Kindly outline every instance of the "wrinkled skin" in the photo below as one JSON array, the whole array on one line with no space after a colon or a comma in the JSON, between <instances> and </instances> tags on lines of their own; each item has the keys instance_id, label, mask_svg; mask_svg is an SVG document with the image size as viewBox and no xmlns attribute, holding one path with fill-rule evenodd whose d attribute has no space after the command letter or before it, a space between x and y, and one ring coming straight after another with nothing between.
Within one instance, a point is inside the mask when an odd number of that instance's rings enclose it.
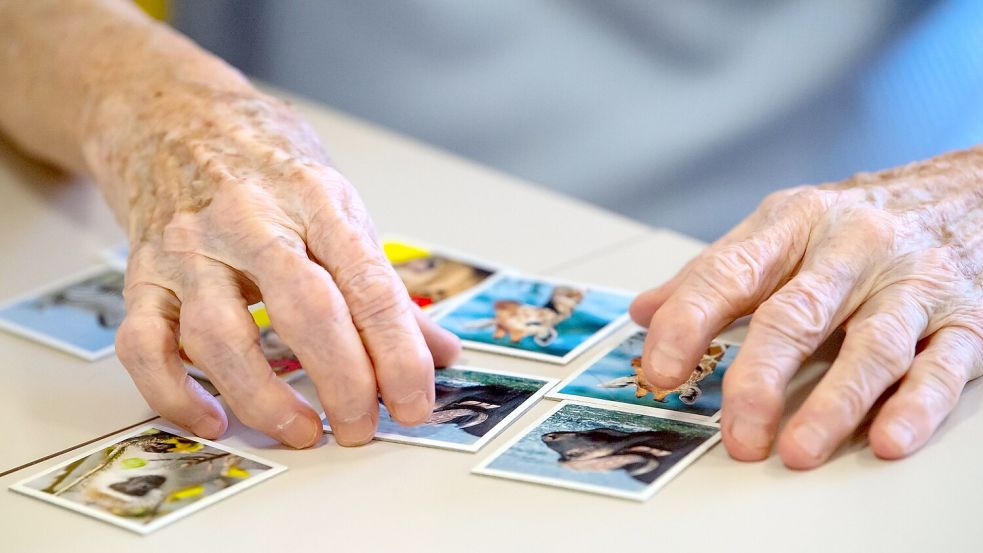
<instances>
[{"instance_id":1,"label":"wrinkled skin","mask_svg":"<svg viewBox=\"0 0 983 553\"><path fill-rule=\"evenodd\" d=\"M115 118L109 105L103 121L131 118L124 131L98 130L92 135L106 138L89 144L86 155L97 175L121 195L131 247L125 292L127 316L117 336L117 353L150 405L166 417L202 436L217 437L228 424L221 406L188 377L177 356L178 336L189 357L207 374L242 421L294 447L310 446L322 436L316 411L288 385L275 378L260 348L257 329L245 307L262 298L279 335L294 351L313 380L339 442L351 446L372 438L377 420L377 388L396 419L409 425L425 421L433 408L433 366L447 364L458 352L457 340L421 315L378 245L373 227L353 186L331 166L314 133L284 103L254 91L239 94L189 87L160 93L134 116L131 104Z\"/></svg>"},{"instance_id":2,"label":"wrinkled skin","mask_svg":"<svg viewBox=\"0 0 983 553\"><path fill-rule=\"evenodd\" d=\"M245 306L264 299L277 333L297 356L314 383L338 441L346 446L364 443L373 437L380 393L395 420L411 425L428 419L434 400L434 366L448 364L460 350L457 340L421 315L383 254L366 210L351 184L332 167L316 135L287 104L259 92L240 73L166 26L152 21L128 0L0 0L0 130L28 153L69 170L93 176L129 236L131 256L125 280L126 317L117 333L117 353L144 397L162 416L203 437L217 438L229 424L222 406L186 373L178 353L180 343L196 366L205 372L241 421L293 447L311 446L323 435L316 411L274 374L261 351L257 329Z\"/></svg>"},{"instance_id":3,"label":"wrinkled skin","mask_svg":"<svg viewBox=\"0 0 983 553\"><path fill-rule=\"evenodd\" d=\"M753 214L690 263L669 282L636 298L631 310L634 319L650 329L643 356L643 369L650 380L667 389L684 381L711 339L732 320L753 313L744 345L725 377L722 422L724 444L734 458L755 461L767 457L777 436L777 450L785 464L794 468L813 468L825 462L890 386L899 383L875 417L868 433L873 452L883 458L902 458L924 445L957 402L964 385L983 371L983 153L970 149L877 174L862 174L840 183L782 191L769 196ZM803 361L842 324L846 335L837 359L778 436L786 386Z\"/></svg>"}]
</instances>

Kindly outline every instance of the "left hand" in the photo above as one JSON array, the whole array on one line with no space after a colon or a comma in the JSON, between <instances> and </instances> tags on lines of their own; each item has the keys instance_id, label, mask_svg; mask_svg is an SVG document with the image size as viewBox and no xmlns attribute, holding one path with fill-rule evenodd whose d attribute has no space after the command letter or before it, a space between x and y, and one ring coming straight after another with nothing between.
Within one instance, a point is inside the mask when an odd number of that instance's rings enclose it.
<instances>
[{"instance_id":1,"label":"left hand","mask_svg":"<svg viewBox=\"0 0 983 553\"><path fill-rule=\"evenodd\" d=\"M924 445L955 405L966 382L983 374L983 150L968 150L876 174L861 174L840 183L792 189L773 194L749 217L696 258L668 283L638 296L630 309L635 321L650 328L642 360L646 378L670 390L685 381L712 338L735 319L753 313L746 340L724 379L722 423L723 440L731 456L742 461L767 458L778 433L786 386L803 361L842 324L847 332L837 359L777 439L777 451L787 466L802 469L820 466L856 428L881 395L900 381L873 421L868 438L876 456L900 459Z\"/></svg>"}]
</instances>

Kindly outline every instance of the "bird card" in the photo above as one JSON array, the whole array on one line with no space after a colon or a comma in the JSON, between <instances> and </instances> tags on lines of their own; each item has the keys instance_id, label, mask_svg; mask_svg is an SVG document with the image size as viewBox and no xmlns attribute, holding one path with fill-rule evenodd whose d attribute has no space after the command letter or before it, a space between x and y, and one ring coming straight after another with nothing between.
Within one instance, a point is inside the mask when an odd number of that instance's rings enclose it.
<instances>
[{"instance_id":1,"label":"bird card","mask_svg":"<svg viewBox=\"0 0 983 553\"><path fill-rule=\"evenodd\" d=\"M273 328L264 304L260 303L250 307L251 314L259 329L259 337L260 347L276 376L288 383L295 380L305 373L297 357ZM192 361L187 355L182 348L180 354L190 375L200 379L210 380L206 373L194 366Z\"/></svg>"},{"instance_id":2,"label":"bird card","mask_svg":"<svg viewBox=\"0 0 983 553\"><path fill-rule=\"evenodd\" d=\"M489 279L487 283L448 306L433 318L443 327L461 338L465 347L560 364L566 364L626 321L631 294L537 277L504 273Z\"/></svg>"},{"instance_id":3,"label":"bird card","mask_svg":"<svg viewBox=\"0 0 983 553\"><path fill-rule=\"evenodd\" d=\"M435 311L447 301L480 285L500 270L499 266L446 248L427 245L419 241L387 236L382 241L383 250L407 289L413 301L426 311Z\"/></svg>"},{"instance_id":4,"label":"bird card","mask_svg":"<svg viewBox=\"0 0 983 553\"><path fill-rule=\"evenodd\" d=\"M533 377L513 373L460 366L437 370L435 374L435 408L429 420L417 426L404 426L392 420L384 405L380 401L380 415L376 437L381 440L470 452L475 452L500 433L540 399L547 390L556 384L557 379ZM322 414L325 431L332 430Z\"/></svg>"},{"instance_id":5,"label":"bird card","mask_svg":"<svg viewBox=\"0 0 983 553\"><path fill-rule=\"evenodd\" d=\"M624 408L614 409L564 401L535 423L524 433L509 442L472 470L476 473L641 501L648 499L680 472L719 441L719 427L714 424L652 416Z\"/></svg>"},{"instance_id":6,"label":"bird card","mask_svg":"<svg viewBox=\"0 0 983 553\"><path fill-rule=\"evenodd\" d=\"M112 353L114 349L115 333L125 314L123 295L123 274L114 268L96 267L0 305L0 327L12 332L62 350L91 361Z\"/></svg>"},{"instance_id":7,"label":"bird card","mask_svg":"<svg viewBox=\"0 0 983 553\"><path fill-rule=\"evenodd\" d=\"M630 405L647 409L656 414L663 414L668 411L677 413L681 416L703 421L715 421L719 418L723 377L739 350L739 345L717 339L712 341L688 380L676 388L670 389L661 388L648 381L641 370L642 349L647 334L645 330L637 329L612 349L603 353L583 369L564 379L559 386L546 395L551 399L569 399L615 407Z\"/></svg>"},{"instance_id":8,"label":"bird card","mask_svg":"<svg viewBox=\"0 0 983 553\"><path fill-rule=\"evenodd\" d=\"M284 466L240 452L210 441L181 435L163 427L152 425L125 435L40 474L26 479L11 486L13 490L116 525L141 534L148 534L174 521L286 470Z\"/></svg>"}]
</instances>

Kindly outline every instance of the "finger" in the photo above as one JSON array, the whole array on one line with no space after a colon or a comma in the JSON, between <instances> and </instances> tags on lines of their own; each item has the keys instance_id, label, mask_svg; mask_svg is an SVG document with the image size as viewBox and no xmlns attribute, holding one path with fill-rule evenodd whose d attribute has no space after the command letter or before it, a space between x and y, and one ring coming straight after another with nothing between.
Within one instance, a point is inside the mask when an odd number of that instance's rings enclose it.
<instances>
[{"instance_id":1,"label":"finger","mask_svg":"<svg viewBox=\"0 0 983 553\"><path fill-rule=\"evenodd\" d=\"M788 467L808 470L824 463L846 437L854 431L879 397L905 373L911 365L917 343L928 324L928 314L915 295L904 286L896 285L881 291L867 301L849 321L845 339L838 355L829 370L782 432L777 450Z\"/></svg>"},{"instance_id":2,"label":"finger","mask_svg":"<svg viewBox=\"0 0 983 553\"><path fill-rule=\"evenodd\" d=\"M655 313L676 290L689 274L694 265L723 248L744 238L749 234L753 219L749 217L733 228L726 234L711 245L707 247L697 256L690 260L668 281L657 287L639 294L629 307L629 313L633 321L640 326L648 327Z\"/></svg>"},{"instance_id":3,"label":"finger","mask_svg":"<svg viewBox=\"0 0 983 553\"><path fill-rule=\"evenodd\" d=\"M292 249L280 244L271 246L253 256L254 265L250 269L250 276L259 286L273 327L295 354L314 384L335 438L340 445L351 446L366 443L373 438L378 418L378 390L372 366L344 300L329 274L321 267L310 260L302 249Z\"/></svg>"},{"instance_id":4,"label":"finger","mask_svg":"<svg viewBox=\"0 0 983 553\"><path fill-rule=\"evenodd\" d=\"M794 268L795 262L789 254L784 236L759 235L724 247L696 264L684 280L653 316L643 350L643 368L646 377L660 387L672 389L683 383L689 377L709 343L727 324L751 311Z\"/></svg>"},{"instance_id":5,"label":"finger","mask_svg":"<svg viewBox=\"0 0 983 553\"><path fill-rule=\"evenodd\" d=\"M432 356L434 366L443 368L452 364L459 357L461 350L461 343L459 338L436 323L415 304L411 304L411 308L414 312L415 319L422 332Z\"/></svg>"},{"instance_id":6,"label":"finger","mask_svg":"<svg viewBox=\"0 0 983 553\"><path fill-rule=\"evenodd\" d=\"M320 439L322 426L316 413L306 401L287 384L275 376L260 348L258 329L250 315L236 275L225 266L210 260L195 258L187 263L185 270L187 280L182 290L181 335L184 349L195 365L208 375L209 379L221 393L233 411L243 423L264 433L291 447L302 448L311 446Z\"/></svg>"},{"instance_id":7,"label":"finger","mask_svg":"<svg viewBox=\"0 0 983 553\"><path fill-rule=\"evenodd\" d=\"M177 329L179 302L172 292L152 284L140 282L127 286L124 292L126 303L126 317L116 333L116 349L118 357L131 376L135 384L152 409L165 418L196 435L211 439L219 438L226 430L228 424L225 413L218 401L189 376L179 356Z\"/></svg>"},{"instance_id":8,"label":"finger","mask_svg":"<svg viewBox=\"0 0 983 553\"><path fill-rule=\"evenodd\" d=\"M723 440L730 454L736 459L749 461L763 459L769 454L784 406L787 385L804 360L815 350L856 306L857 301L846 303L858 279L856 274L831 272L828 266L805 268L757 309L751 320L746 338L734 362L725 375L721 423Z\"/></svg>"},{"instance_id":9,"label":"finger","mask_svg":"<svg viewBox=\"0 0 983 553\"><path fill-rule=\"evenodd\" d=\"M845 224L842 229L825 237L813 236L822 244L805 257L797 274L758 308L753 315L745 341L733 364L725 374L721 424L723 441L730 455L738 460L753 461L768 457L785 404L785 391L791 378L807 358L854 312L867 296L872 282L871 270L883 255L890 236L874 224L865 226Z\"/></svg>"},{"instance_id":10,"label":"finger","mask_svg":"<svg viewBox=\"0 0 983 553\"><path fill-rule=\"evenodd\" d=\"M924 350L916 356L909 371L902 381L897 391L886 401L874 421L869 432L870 445L875 454L886 459L895 459L907 456L921 448L930 438L955 406L966 383L983 374L983 339L978 335L961 327L945 327L931 336Z\"/></svg>"},{"instance_id":11,"label":"finger","mask_svg":"<svg viewBox=\"0 0 983 553\"><path fill-rule=\"evenodd\" d=\"M412 309L412 303L405 287L375 239L374 231L354 190L348 185L335 190L336 195L343 190L346 195L323 196L307 224L307 244L314 257L332 276L342 294L372 362L382 398L394 418L404 424L416 424L427 420L432 412L434 400L434 360ZM340 200L346 204L335 209L326 209Z\"/></svg>"}]
</instances>

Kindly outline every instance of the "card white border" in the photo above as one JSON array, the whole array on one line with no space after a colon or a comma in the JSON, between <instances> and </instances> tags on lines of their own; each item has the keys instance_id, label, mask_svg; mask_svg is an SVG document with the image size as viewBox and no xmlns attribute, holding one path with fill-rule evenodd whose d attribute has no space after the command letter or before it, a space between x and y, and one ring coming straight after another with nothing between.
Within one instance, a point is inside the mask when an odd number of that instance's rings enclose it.
<instances>
[{"instance_id":1,"label":"card white border","mask_svg":"<svg viewBox=\"0 0 983 553\"><path fill-rule=\"evenodd\" d=\"M552 389L545 395L546 399L557 401L570 400L575 402L591 404L595 406L612 407L623 407L634 408L646 411L650 415L659 417L671 414L688 419L691 422L707 422L714 423L719 421L722 409L718 409L713 415L703 415L653 406L648 406L624 403L612 400L563 393L559 391L593 367L605 357L638 332L647 331L645 328L632 324L633 330L612 346L591 357L582 368L565 377ZM714 341L730 346L741 348L742 344L738 341L715 338Z\"/></svg>"},{"instance_id":2,"label":"card white border","mask_svg":"<svg viewBox=\"0 0 983 553\"><path fill-rule=\"evenodd\" d=\"M149 424L135 430L104 441L98 445L55 466L12 484L10 490L95 518L143 535L151 533L166 525L255 485L287 470L286 466L241 451L212 441L192 436L163 424ZM152 428L166 432L216 448L270 467L261 474L249 478L145 524L131 521L85 505L29 487L28 483L62 469L72 463L95 453L111 445L144 432Z\"/></svg>"},{"instance_id":3,"label":"card white border","mask_svg":"<svg viewBox=\"0 0 983 553\"><path fill-rule=\"evenodd\" d=\"M621 408L613 409L579 401L562 401L549 411L531 424L522 432L493 452L472 469L471 473L537 484L570 489L643 502L649 499L680 473L720 441L721 435L717 424L696 421L680 417L664 416L656 416L633 409ZM627 413L714 428L717 432L708 438L695 449L677 462L639 493L613 489L603 486L573 482L557 478L538 476L514 471L488 468L491 464L524 438L537 429L547 420L567 405L578 405L596 409Z\"/></svg>"},{"instance_id":4,"label":"card white border","mask_svg":"<svg viewBox=\"0 0 983 553\"><path fill-rule=\"evenodd\" d=\"M558 383L558 379L554 378L498 370L488 369L465 365L453 365L440 370L451 369L520 378L540 381L544 384L533 394L519 405L496 425L472 444L461 444L428 438L409 437L404 435L384 432L377 432L373 439L376 440L414 445L420 445L442 449L472 453L477 452L489 442L499 435L541 399L551 389ZM326 433L333 433L326 423L323 427ZM322 421L326 418L322 412Z\"/></svg>"},{"instance_id":5,"label":"card white border","mask_svg":"<svg viewBox=\"0 0 983 553\"><path fill-rule=\"evenodd\" d=\"M113 353L115 349L115 343L97 350L88 350L9 320L0 316L0 328L22 337L76 356L87 361L95 361ZM0 303L0 310L6 309L24 301L37 298L41 296L67 287L95 276L102 273L113 272L121 275L125 274L117 268L106 264L95 265L43 286L21 294Z\"/></svg>"},{"instance_id":6,"label":"card white border","mask_svg":"<svg viewBox=\"0 0 983 553\"><path fill-rule=\"evenodd\" d=\"M562 365L566 365L590 348L623 326L630 319L627 311L600 329L563 356L554 355L524 350L500 345L461 339L462 344L465 348ZM547 283L554 286L569 286L615 295L623 295L630 298L635 294L627 291L541 276L504 270L488 278L484 283L461 295L432 317L438 323L466 303L501 280L509 278Z\"/></svg>"},{"instance_id":7,"label":"card white border","mask_svg":"<svg viewBox=\"0 0 983 553\"><path fill-rule=\"evenodd\" d=\"M128 242L122 242L112 246L104 248L99 252L99 257L103 263L120 271L121 272L125 272L128 264L128 260L117 255L117 249L124 246L127 248L128 253L130 245Z\"/></svg>"},{"instance_id":8,"label":"card white border","mask_svg":"<svg viewBox=\"0 0 983 553\"><path fill-rule=\"evenodd\" d=\"M387 241L401 243L408 246L418 247L426 250L433 255L445 257L452 260L461 261L483 269L491 270L491 274L483 281L460 292L456 295L434 303L421 309L433 318L459 297L470 293L498 275L512 269L504 265L486 260L482 258L463 253L458 250L397 234L387 234L380 236L380 245Z\"/></svg>"}]
</instances>

